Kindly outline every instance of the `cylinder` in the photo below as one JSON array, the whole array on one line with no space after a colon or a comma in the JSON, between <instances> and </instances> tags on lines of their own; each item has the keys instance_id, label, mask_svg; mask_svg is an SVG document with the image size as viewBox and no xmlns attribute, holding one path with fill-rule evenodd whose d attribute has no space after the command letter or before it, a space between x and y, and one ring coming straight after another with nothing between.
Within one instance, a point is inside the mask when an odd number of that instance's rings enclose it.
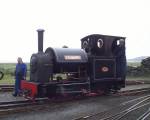
<instances>
[{"instance_id":1,"label":"cylinder","mask_svg":"<svg viewBox=\"0 0 150 120\"><path fill-rule=\"evenodd\" d=\"M43 34L44 30L43 29L39 29L37 30L38 34L38 52L43 52Z\"/></svg>"}]
</instances>

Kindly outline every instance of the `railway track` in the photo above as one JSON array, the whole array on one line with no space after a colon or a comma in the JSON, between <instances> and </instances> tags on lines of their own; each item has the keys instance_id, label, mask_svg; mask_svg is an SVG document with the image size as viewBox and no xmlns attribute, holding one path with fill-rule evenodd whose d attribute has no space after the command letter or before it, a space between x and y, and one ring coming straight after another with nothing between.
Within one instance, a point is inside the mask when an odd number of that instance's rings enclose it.
<instances>
[{"instance_id":1,"label":"railway track","mask_svg":"<svg viewBox=\"0 0 150 120\"><path fill-rule=\"evenodd\" d=\"M55 100L50 100L46 98L41 98L43 99L36 99L35 101L27 100L16 101L4 102L0 102L0 115L6 115L12 113L20 112L29 111L40 109L43 109L43 106L47 104L53 103L54 102L51 102ZM111 94L114 95L119 96L128 95L132 95L145 93L149 93L150 91L150 89L146 88L144 89L132 90L120 92L116 94ZM146 96L142 98L138 98L134 100L128 101L124 103L123 103L120 105L116 107L120 109L119 110L128 107L126 106L130 106L134 103L131 103L142 99L145 98L149 97L150 99L150 95ZM89 119L94 116L96 116L101 114L103 113L98 113L94 114L85 116L75 119L76 120L82 120ZM108 113L106 110L105 113L106 115L106 111ZM122 105L124 106L121 106Z\"/></svg>"},{"instance_id":2,"label":"railway track","mask_svg":"<svg viewBox=\"0 0 150 120\"><path fill-rule=\"evenodd\" d=\"M14 113L26 111L30 109L31 110L40 105L42 105L46 104L50 102L51 101L46 98L39 98L41 99L37 99L33 101L29 100L12 101L8 102L0 102L0 115L5 115L9 113Z\"/></svg>"},{"instance_id":3,"label":"railway track","mask_svg":"<svg viewBox=\"0 0 150 120\"><path fill-rule=\"evenodd\" d=\"M4 92L13 91L14 87L14 85L0 85L0 92Z\"/></svg>"},{"instance_id":4,"label":"railway track","mask_svg":"<svg viewBox=\"0 0 150 120\"><path fill-rule=\"evenodd\" d=\"M129 113L131 115L132 112L136 112L141 109L145 107L149 106L143 113L140 114L142 115L137 116L137 118L135 119L134 117L134 120L145 120L149 117L150 117L150 95L146 95L146 96L135 98L137 99L133 99L120 104L119 105L112 108L106 111L98 113L88 115L79 117L72 120L120 120L124 119L125 120L130 119ZM127 118L128 116L129 118Z\"/></svg>"}]
</instances>

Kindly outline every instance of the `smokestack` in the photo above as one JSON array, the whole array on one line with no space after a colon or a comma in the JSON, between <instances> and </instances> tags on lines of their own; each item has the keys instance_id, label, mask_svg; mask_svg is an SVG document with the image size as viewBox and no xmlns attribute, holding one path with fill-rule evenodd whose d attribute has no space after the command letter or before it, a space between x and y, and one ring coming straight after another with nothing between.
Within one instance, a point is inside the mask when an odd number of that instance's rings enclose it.
<instances>
[{"instance_id":1,"label":"smokestack","mask_svg":"<svg viewBox=\"0 0 150 120\"><path fill-rule=\"evenodd\" d=\"M38 34L38 52L43 52L43 34L44 30L43 29L39 29L37 30Z\"/></svg>"}]
</instances>

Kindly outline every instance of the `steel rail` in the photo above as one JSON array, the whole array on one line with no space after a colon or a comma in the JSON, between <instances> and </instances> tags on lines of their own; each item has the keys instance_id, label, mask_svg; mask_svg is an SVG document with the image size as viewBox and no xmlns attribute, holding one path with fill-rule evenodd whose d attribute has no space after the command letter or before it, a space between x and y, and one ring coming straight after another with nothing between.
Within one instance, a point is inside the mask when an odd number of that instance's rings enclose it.
<instances>
[{"instance_id":1,"label":"steel rail","mask_svg":"<svg viewBox=\"0 0 150 120\"><path fill-rule=\"evenodd\" d=\"M142 107L147 105L150 104L150 102L146 104L139 106L137 106L144 102L150 99L150 97L149 97L147 98L146 98L143 100L133 105L125 110L118 113L114 115L106 117L107 118L99 119L102 120L110 120L108 119L115 120L119 120L126 115L134 110L135 110Z\"/></svg>"},{"instance_id":2,"label":"steel rail","mask_svg":"<svg viewBox=\"0 0 150 120\"><path fill-rule=\"evenodd\" d=\"M127 111L123 114L121 114L118 116L116 117L118 118L114 117L113 119L110 120L119 120L121 119L128 114L140 108L144 107L148 105L150 105L150 102L149 102L147 103L146 103L142 105L138 106ZM110 119L99 119L102 120L108 120Z\"/></svg>"},{"instance_id":3,"label":"steel rail","mask_svg":"<svg viewBox=\"0 0 150 120\"><path fill-rule=\"evenodd\" d=\"M120 104L116 106L111 108L111 109L101 112L97 113L84 116L79 117L72 120L85 120L95 116L103 114L102 115L104 116L108 114L109 112L121 107L125 106L130 103L141 100L142 99L145 99L143 100L142 100L143 102L147 100L148 99L150 99L150 95L147 95L140 97L127 101ZM128 108L122 112L127 112L125 111L132 109L138 105L138 104L143 103L141 101L139 102L133 105L129 108ZM113 115L108 116L110 117ZM103 119L105 120L107 118Z\"/></svg>"},{"instance_id":4,"label":"steel rail","mask_svg":"<svg viewBox=\"0 0 150 120\"><path fill-rule=\"evenodd\" d=\"M142 114L139 118L136 119L138 120L145 120L150 114L150 108L148 108L148 110Z\"/></svg>"}]
</instances>

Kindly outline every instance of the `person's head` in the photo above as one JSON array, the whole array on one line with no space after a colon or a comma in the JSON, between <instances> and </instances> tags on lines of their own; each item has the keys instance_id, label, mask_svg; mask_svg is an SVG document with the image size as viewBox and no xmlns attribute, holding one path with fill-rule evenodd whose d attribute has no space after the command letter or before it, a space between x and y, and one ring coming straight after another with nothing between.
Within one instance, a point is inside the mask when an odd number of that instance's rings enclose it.
<instances>
[{"instance_id":1,"label":"person's head","mask_svg":"<svg viewBox=\"0 0 150 120\"><path fill-rule=\"evenodd\" d=\"M125 40L124 39L120 39L119 42L120 46L124 46L125 44Z\"/></svg>"},{"instance_id":2,"label":"person's head","mask_svg":"<svg viewBox=\"0 0 150 120\"><path fill-rule=\"evenodd\" d=\"M19 64L23 63L21 56L20 58L19 56L17 60Z\"/></svg>"}]
</instances>

